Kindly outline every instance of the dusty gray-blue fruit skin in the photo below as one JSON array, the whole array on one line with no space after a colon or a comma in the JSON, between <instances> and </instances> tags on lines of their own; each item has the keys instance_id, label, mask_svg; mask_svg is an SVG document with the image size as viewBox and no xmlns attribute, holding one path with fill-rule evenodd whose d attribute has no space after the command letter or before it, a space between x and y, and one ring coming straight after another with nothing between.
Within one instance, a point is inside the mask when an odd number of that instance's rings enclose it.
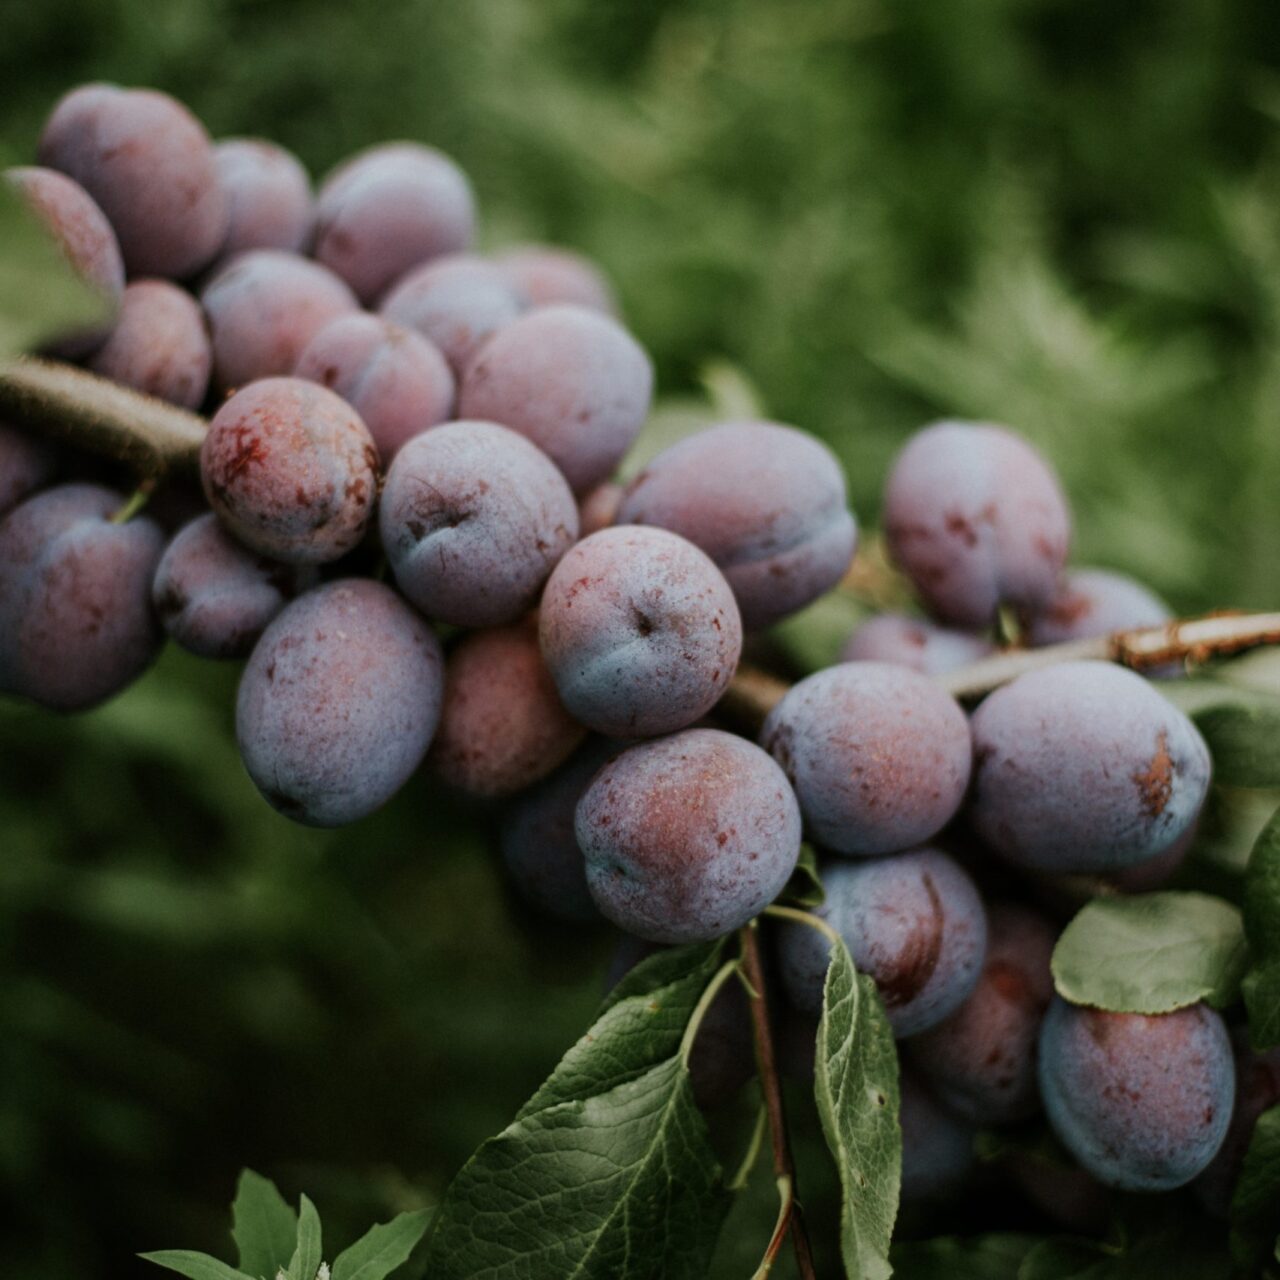
<instances>
[{"instance_id":1,"label":"dusty gray-blue fruit skin","mask_svg":"<svg viewBox=\"0 0 1280 1280\"><path fill-rule=\"evenodd\" d=\"M6 514L36 490L48 484L56 473L56 458L53 451L43 443L0 423L0 516Z\"/></svg>"},{"instance_id":2,"label":"dusty gray-blue fruit skin","mask_svg":"<svg viewBox=\"0 0 1280 1280\"><path fill-rule=\"evenodd\" d=\"M341 579L306 593L284 609L264 632L245 667L237 697L236 732L246 769L267 800L282 813L307 825L330 827L352 822L376 810L397 791L421 763L438 723L443 691L443 659L440 644L427 623L388 586L366 579Z\"/></svg>"},{"instance_id":3,"label":"dusty gray-blue fruit skin","mask_svg":"<svg viewBox=\"0 0 1280 1280\"><path fill-rule=\"evenodd\" d=\"M214 150L215 168L228 205L228 229L219 253L223 262L239 252L262 247L304 253L313 234L314 204L309 176L297 157L277 144L259 138L230 138L217 141Z\"/></svg>"},{"instance_id":4,"label":"dusty gray-blue fruit skin","mask_svg":"<svg viewBox=\"0 0 1280 1280\"><path fill-rule=\"evenodd\" d=\"M901 1196L904 1204L921 1204L945 1199L959 1191L973 1168L975 1161L974 1142L976 1131L945 1110L908 1071L900 1076L900 1106L899 1117L903 1142L901 1182Z\"/></svg>"},{"instance_id":5,"label":"dusty gray-blue fruit skin","mask_svg":"<svg viewBox=\"0 0 1280 1280\"><path fill-rule=\"evenodd\" d=\"M1039 1082L1045 1109L1055 1133L1082 1166L1107 1186L1130 1191L1168 1191L1188 1183L1207 1167L1223 1143L1231 1118L1235 1091L1235 1071L1229 1037L1220 1015L1201 1004L1154 1016L1077 1007L1056 997L1042 1025L1039 1048Z\"/></svg>"},{"instance_id":6,"label":"dusty gray-blue fruit skin","mask_svg":"<svg viewBox=\"0 0 1280 1280\"><path fill-rule=\"evenodd\" d=\"M574 717L598 733L617 738L652 737L686 728L708 712L729 685L741 654L742 632L737 605L729 585L709 558L685 539L661 529L615 525L583 539L566 553L547 582L539 613L541 646L564 705Z\"/></svg>"},{"instance_id":7,"label":"dusty gray-blue fruit skin","mask_svg":"<svg viewBox=\"0 0 1280 1280\"><path fill-rule=\"evenodd\" d=\"M954 1012L971 994L981 973L987 945L987 922L980 896L969 877L950 856L931 848L871 860L827 862L822 873L826 899L813 912L831 925L844 940L858 969L874 979L896 1038L904 1038L933 1027ZM821 933L805 924L789 922L780 929L779 957L784 986L793 1004L804 1013L820 1013L831 944Z\"/></svg>"},{"instance_id":8,"label":"dusty gray-blue fruit skin","mask_svg":"<svg viewBox=\"0 0 1280 1280\"><path fill-rule=\"evenodd\" d=\"M784 775L768 755L744 739L715 729L693 729L630 748L603 766L579 801L574 828L585 858L588 887L602 914L625 931L652 942L687 943L721 937L751 920L783 890L800 854L801 826L797 804Z\"/></svg>"},{"instance_id":9,"label":"dusty gray-blue fruit skin","mask_svg":"<svg viewBox=\"0 0 1280 1280\"><path fill-rule=\"evenodd\" d=\"M125 496L95 484L66 484L42 491L14 508L0 523L0 688L57 711L83 711L118 693L147 669L164 639L150 608L150 583L164 546L164 535L156 522L141 516L116 524L111 519L126 503Z\"/></svg>"},{"instance_id":10,"label":"dusty gray-blue fruit skin","mask_svg":"<svg viewBox=\"0 0 1280 1280\"><path fill-rule=\"evenodd\" d=\"M931 615L949 625L975 629L991 625L1002 603L1032 611L1050 602L1069 553L1071 526L1069 508L1053 469L1031 445L1007 428L985 423L946 421L921 429L907 443L894 461L886 484L883 519L891 555L909 577Z\"/></svg>"},{"instance_id":11,"label":"dusty gray-blue fruit skin","mask_svg":"<svg viewBox=\"0 0 1280 1280\"><path fill-rule=\"evenodd\" d=\"M1189 719L1140 676L1106 662L1071 662L1029 672L989 696L971 717L975 763L970 815L974 828L997 853L1016 865L1052 872L1105 873L1133 866L1170 848L1194 823L1209 786L1211 767L1207 746Z\"/></svg>"},{"instance_id":12,"label":"dusty gray-blue fruit skin","mask_svg":"<svg viewBox=\"0 0 1280 1280\"><path fill-rule=\"evenodd\" d=\"M762 420L721 423L688 437L657 455L630 484L617 515L617 523L652 525L676 532L704 550L723 572L735 592L747 631L763 628L812 602L839 582L853 558L858 530L848 503L844 475L834 454L823 443L792 427Z\"/></svg>"},{"instance_id":13,"label":"dusty gray-blue fruit skin","mask_svg":"<svg viewBox=\"0 0 1280 1280\"><path fill-rule=\"evenodd\" d=\"M492 422L460 421L437 427L406 442L388 471L381 498L379 519L382 542L400 590L427 616L459 626L495 626L514 621L535 605L547 577L578 536L578 508L567 483L546 455L518 433Z\"/></svg>"},{"instance_id":14,"label":"dusty gray-blue fruit skin","mask_svg":"<svg viewBox=\"0 0 1280 1280\"><path fill-rule=\"evenodd\" d=\"M926 676L943 674L992 655L995 651L995 645L983 635L940 626L926 619L887 613L868 618L852 633L841 652L841 661L879 661L907 667Z\"/></svg>"},{"instance_id":15,"label":"dusty gray-blue fruit skin","mask_svg":"<svg viewBox=\"0 0 1280 1280\"><path fill-rule=\"evenodd\" d=\"M828 850L851 856L872 856L908 849L928 841L952 819L962 802L970 776L971 746L968 723L957 702L934 681L902 666L876 662L852 662L827 668L795 684L765 720L760 740L782 766L794 786L812 839Z\"/></svg>"}]
</instances>

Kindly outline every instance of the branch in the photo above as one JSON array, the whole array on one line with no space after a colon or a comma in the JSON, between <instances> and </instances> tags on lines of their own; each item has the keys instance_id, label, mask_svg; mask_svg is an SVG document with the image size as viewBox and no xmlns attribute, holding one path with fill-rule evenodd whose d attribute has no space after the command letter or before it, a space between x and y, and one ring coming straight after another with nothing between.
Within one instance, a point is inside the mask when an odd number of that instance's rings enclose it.
<instances>
[{"instance_id":1,"label":"branch","mask_svg":"<svg viewBox=\"0 0 1280 1280\"><path fill-rule=\"evenodd\" d=\"M207 425L200 416L62 362L25 357L0 364L0 417L16 426L61 440L80 449L102 455L130 466L143 478L157 478L173 471L195 471Z\"/></svg>"},{"instance_id":2,"label":"branch","mask_svg":"<svg viewBox=\"0 0 1280 1280\"><path fill-rule=\"evenodd\" d=\"M774 1171L782 1198L780 1213L763 1265L770 1265L789 1230L801 1280L816 1280L812 1251L796 1191L796 1172L790 1146L768 1008L765 996L765 981L757 927L750 925L742 930L742 971L747 983L758 1069L772 1146Z\"/></svg>"},{"instance_id":3,"label":"branch","mask_svg":"<svg viewBox=\"0 0 1280 1280\"><path fill-rule=\"evenodd\" d=\"M1179 662L1201 663L1254 648L1280 644L1280 612L1218 613L1034 649L1006 651L935 678L958 699L976 699L1025 673L1067 661L1098 660L1114 662L1140 672ZM718 708L737 724L756 729L787 692L788 683L756 668L743 665L735 675Z\"/></svg>"}]
</instances>

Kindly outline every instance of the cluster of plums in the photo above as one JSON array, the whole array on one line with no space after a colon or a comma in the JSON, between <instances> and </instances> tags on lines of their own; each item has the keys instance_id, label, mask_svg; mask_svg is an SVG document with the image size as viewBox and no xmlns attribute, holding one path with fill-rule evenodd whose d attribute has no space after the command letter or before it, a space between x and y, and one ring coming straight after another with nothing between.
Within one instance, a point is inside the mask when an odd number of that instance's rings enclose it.
<instances>
[{"instance_id":1,"label":"cluster of plums","mask_svg":"<svg viewBox=\"0 0 1280 1280\"><path fill-rule=\"evenodd\" d=\"M70 92L49 117L35 166L7 174L82 273L117 304L109 331L64 335L53 349L118 382L212 415L200 456L204 509L173 532L99 483L52 482L69 463L15 430L0 428L0 688L60 711L86 708L119 691L151 663L164 635L206 658L245 659L235 726L248 775L278 811L318 827L352 822L382 806L423 764L463 794L501 800L498 843L514 885L532 904L565 921L608 920L626 932L619 972L652 946L715 939L754 919L788 885L806 835L822 853L823 916L876 984L902 1049L906 1198L937 1196L966 1177L974 1128L1019 1124L1043 1107L1085 1184L1160 1191L1200 1178L1208 1201L1221 1208L1255 1116L1280 1095L1280 1059L1236 1049L1219 1014L1202 1005L1159 1016L1107 1013L1055 998L1048 963L1059 925L1020 888L1045 873L1094 873L1126 892L1161 884L1187 850L1210 781L1209 753L1191 722L1142 677L1099 662L1049 665L994 692L969 716L933 677L993 652L997 613L1019 618L1025 643L1037 645L1164 621L1166 607L1136 582L1100 570L1067 570L1071 516L1054 472L1032 447L1003 427L950 421L919 431L894 462L882 506L885 540L929 616L875 616L851 635L842 662L795 684L767 718L757 743L721 728L715 717L748 637L814 601L845 576L858 538L840 466L826 446L788 425L742 420L699 431L661 453L624 486L613 479L649 412L653 371L594 265L557 249L473 253L475 210L467 179L445 155L411 142L372 147L337 167L314 194L301 165L273 143L212 141L184 107L157 92L93 85ZM774 933L776 978L790 1001L800 1071L820 1003L829 944L810 927L788 921ZM709 1106L752 1068L739 992L732 988L713 1006L693 1062L700 1099Z\"/></svg>"}]
</instances>

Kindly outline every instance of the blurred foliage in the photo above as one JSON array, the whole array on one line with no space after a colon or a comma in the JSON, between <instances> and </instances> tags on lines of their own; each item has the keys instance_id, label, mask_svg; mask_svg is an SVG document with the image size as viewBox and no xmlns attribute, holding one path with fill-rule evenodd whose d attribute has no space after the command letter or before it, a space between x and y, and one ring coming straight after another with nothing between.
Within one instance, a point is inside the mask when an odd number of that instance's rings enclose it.
<instances>
[{"instance_id":1,"label":"blurred foliage","mask_svg":"<svg viewBox=\"0 0 1280 1280\"><path fill-rule=\"evenodd\" d=\"M1280 8L1268 0L870 0L801 5L778 0L487 0L480 5L391 0L373 8L321 0L57 0L4 7L0 160L27 163L43 117L61 91L88 78L157 85L185 98L217 134L265 133L296 149L318 174L353 148L395 135L423 138L451 151L472 174L483 204L486 242L549 237L593 252L617 281L629 320L656 357L671 424L699 414L700 370L712 363L711 394L757 395L770 414L822 434L843 457L861 522L873 527L887 462L908 431L934 415L1005 419L1045 446L1061 470L1078 514L1078 559L1136 572L1181 609L1276 604L1280 544ZM474 814L418 783L379 816L339 834L304 832L271 815L243 776L230 738L235 671L170 655L125 699L77 721L0 708L0 832L0 1265L8 1275L117 1276L134 1250L179 1244L223 1252L221 1209L245 1162L317 1197L340 1247L373 1217L430 1202L477 1140L501 1127L591 1015L609 940L535 926L506 899Z\"/></svg>"}]
</instances>

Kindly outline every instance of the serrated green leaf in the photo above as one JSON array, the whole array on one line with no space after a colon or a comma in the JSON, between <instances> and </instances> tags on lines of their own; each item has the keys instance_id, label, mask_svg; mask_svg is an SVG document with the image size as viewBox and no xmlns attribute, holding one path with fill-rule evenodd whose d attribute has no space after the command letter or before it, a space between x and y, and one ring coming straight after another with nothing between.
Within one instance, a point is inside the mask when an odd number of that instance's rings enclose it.
<instances>
[{"instance_id":1,"label":"serrated green leaf","mask_svg":"<svg viewBox=\"0 0 1280 1280\"><path fill-rule=\"evenodd\" d=\"M896 1280L1017 1280L1021 1263L1031 1248L1040 1243L1040 1237L1011 1233L994 1233L972 1238L944 1237L895 1245L890 1254Z\"/></svg>"},{"instance_id":2,"label":"serrated green leaf","mask_svg":"<svg viewBox=\"0 0 1280 1280\"><path fill-rule=\"evenodd\" d=\"M806 842L801 846L800 855L795 868L779 899L783 903L807 909L811 909L821 905L825 899L825 893L818 870L817 856L812 846Z\"/></svg>"},{"instance_id":3,"label":"serrated green leaf","mask_svg":"<svg viewBox=\"0 0 1280 1280\"><path fill-rule=\"evenodd\" d=\"M7 358L35 349L59 337L102 326L110 320L111 307L108 301L79 277L50 233L7 182L0 181L0 358Z\"/></svg>"},{"instance_id":4,"label":"serrated green leaf","mask_svg":"<svg viewBox=\"0 0 1280 1280\"><path fill-rule=\"evenodd\" d=\"M695 1004L718 966L724 946L724 940L665 950L645 959L624 976L605 1000L595 1022L562 1059L548 1079L518 1113L517 1120L551 1106L605 1092L675 1054Z\"/></svg>"},{"instance_id":5,"label":"serrated green leaf","mask_svg":"<svg viewBox=\"0 0 1280 1280\"><path fill-rule=\"evenodd\" d=\"M450 1186L432 1236L426 1270L433 1280L496 1280L500 1277L577 1277L582 1280L703 1280L728 1199L703 1119L694 1102L686 1068L677 1056L601 1094L525 1113L502 1133L483 1144Z\"/></svg>"},{"instance_id":6,"label":"serrated green leaf","mask_svg":"<svg viewBox=\"0 0 1280 1280\"><path fill-rule=\"evenodd\" d=\"M1052 970L1057 991L1068 1001L1116 1012L1165 1013L1204 1000L1221 1008L1236 998L1248 958L1241 913L1232 905L1211 895L1187 892L1162 892L1093 900L1080 911L1060 937L1053 953Z\"/></svg>"},{"instance_id":7,"label":"serrated green leaf","mask_svg":"<svg viewBox=\"0 0 1280 1280\"><path fill-rule=\"evenodd\" d=\"M250 1169L243 1169L240 1175L232 1208L233 1223L232 1234L238 1250L238 1267L245 1274L267 1280L274 1280L278 1271L288 1266L296 1241L298 1225L296 1213L285 1201L273 1182Z\"/></svg>"},{"instance_id":8,"label":"serrated green leaf","mask_svg":"<svg viewBox=\"0 0 1280 1280\"><path fill-rule=\"evenodd\" d=\"M287 1271L287 1280L315 1280L322 1258L322 1243L321 1224L316 1207L304 1193L300 1198L300 1207L296 1243Z\"/></svg>"},{"instance_id":9,"label":"serrated green leaf","mask_svg":"<svg viewBox=\"0 0 1280 1280\"><path fill-rule=\"evenodd\" d=\"M430 1222L431 1211L426 1209L401 1213L389 1223L376 1225L335 1259L331 1274L332 1280L382 1280L406 1261L424 1234Z\"/></svg>"},{"instance_id":10,"label":"serrated green leaf","mask_svg":"<svg viewBox=\"0 0 1280 1280\"><path fill-rule=\"evenodd\" d=\"M1280 1106L1274 1106L1259 1117L1250 1140L1232 1198L1230 1209L1233 1253L1242 1266L1254 1266L1263 1259L1274 1235L1280 1227Z\"/></svg>"},{"instance_id":11,"label":"serrated green leaf","mask_svg":"<svg viewBox=\"0 0 1280 1280\"><path fill-rule=\"evenodd\" d=\"M823 1010L817 1035L814 1088L822 1129L837 1166L842 1187L841 1252L846 1274L852 1280L882 1280L892 1274L887 1255L900 1192L902 1143L898 1119L899 1099L897 1057L893 1036L872 979L857 973L843 940L833 944L824 987Z\"/></svg>"},{"instance_id":12,"label":"serrated green leaf","mask_svg":"<svg viewBox=\"0 0 1280 1280\"><path fill-rule=\"evenodd\" d=\"M1245 931L1250 947L1250 967L1241 986L1248 1015L1251 1041L1256 1048L1267 1048L1280 1043L1280 811L1276 812L1255 843L1246 871L1243 915Z\"/></svg>"},{"instance_id":13,"label":"serrated green leaf","mask_svg":"<svg viewBox=\"0 0 1280 1280\"><path fill-rule=\"evenodd\" d=\"M203 1253L184 1250L166 1250L139 1254L142 1259L176 1272L192 1280L248 1280L243 1274L217 1259Z\"/></svg>"},{"instance_id":14,"label":"serrated green leaf","mask_svg":"<svg viewBox=\"0 0 1280 1280\"><path fill-rule=\"evenodd\" d=\"M1251 694L1232 701L1207 707L1197 712L1193 718L1210 749L1216 782L1230 786L1249 788L1280 788L1280 698L1262 694Z\"/></svg>"}]
</instances>

